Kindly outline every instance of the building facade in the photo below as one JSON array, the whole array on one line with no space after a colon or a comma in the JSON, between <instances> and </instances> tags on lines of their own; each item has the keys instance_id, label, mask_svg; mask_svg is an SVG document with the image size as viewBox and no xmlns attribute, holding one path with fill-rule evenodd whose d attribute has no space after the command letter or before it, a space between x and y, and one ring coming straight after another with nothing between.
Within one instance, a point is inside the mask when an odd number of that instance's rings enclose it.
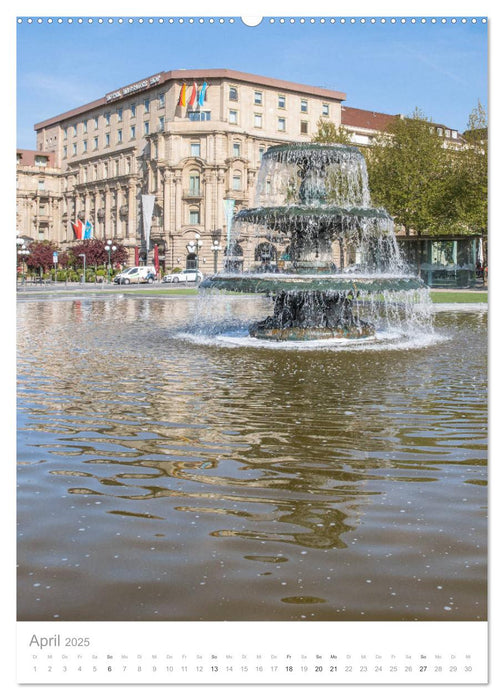
<instances>
[{"instance_id":1,"label":"building facade","mask_svg":"<svg viewBox=\"0 0 504 700\"><path fill-rule=\"evenodd\" d=\"M231 256L238 267L267 261L260 242L235 250L227 250L228 212L253 206L257 177L263 153L274 144L312 141L321 117L347 129L355 146L366 147L400 115L391 115L343 106L345 93L226 69L163 71L115 90L97 100L36 124L36 151L17 150L17 235L26 240L51 240L64 250L76 240L72 222L91 222L95 238L122 243L128 250L131 265L138 259L151 264L155 246L162 270L168 271L176 268L199 267L204 274L211 274L225 255ZM459 133L440 124L431 124L447 147L462 148L465 140ZM144 225L141 196L150 195L155 199L148 233Z\"/></svg>"},{"instance_id":2,"label":"building facade","mask_svg":"<svg viewBox=\"0 0 504 700\"><path fill-rule=\"evenodd\" d=\"M194 265L194 255L188 252L188 243L199 237L200 246L198 264L204 273L212 273L214 265L213 245L216 240L225 254L227 224L224 201L230 200L235 210L252 205L257 175L263 152L272 145L286 142L311 141L321 117L331 119L338 127L341 122L341 104L345 97L344 93L228 70L165 71L109 93L100 99L35 125L37 153L48 155L55 170L56 191L50 228L36 227L33 216L20 214L19 235L36 239L49 238L65 248L75 240L71 223L78 219L93 223L95 237L116 240L128 248L133 262L134 248L139 248L141 258L151 260L153 246L157 245L162 266L166 269ZM148 250L142 219L142 197L145 193L155 196Z\"/></svg>"}]
</instances>

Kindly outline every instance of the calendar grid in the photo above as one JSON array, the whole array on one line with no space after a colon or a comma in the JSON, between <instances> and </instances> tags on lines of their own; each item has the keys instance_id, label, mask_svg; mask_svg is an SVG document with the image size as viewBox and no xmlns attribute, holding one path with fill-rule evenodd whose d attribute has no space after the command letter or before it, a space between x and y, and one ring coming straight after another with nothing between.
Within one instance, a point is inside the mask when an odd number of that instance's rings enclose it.
<instances>
[{"instance_id":1,"label":"calendar grid","mask_svg":"<svg viewBox=\"0 0 504 700\"><path fill-rule=\"evenodd\" d=\"M487 623L481 623L288 623L96 623L24 623L18 623L18 682L22 684L70 683L257 684L346 684L350 683L369 684L392 683L479 684L487 682Z\"/></svg>"}]
</instances>

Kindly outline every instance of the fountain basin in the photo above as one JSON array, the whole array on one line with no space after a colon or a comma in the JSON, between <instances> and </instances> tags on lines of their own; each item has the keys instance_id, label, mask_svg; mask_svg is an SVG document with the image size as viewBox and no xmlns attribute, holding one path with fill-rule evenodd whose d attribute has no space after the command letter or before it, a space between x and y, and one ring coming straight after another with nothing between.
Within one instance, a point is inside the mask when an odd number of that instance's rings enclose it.
<instances>
[{"instance_id":1,"label":"fountain basin","mask_svg":"<svg viewBox=\"0 0 504 700\"><path fill-rule=\"evenodd\" d=\"M379 274L379 276L367 275L358 276L349 274L301 274L287 273L283 274L271 273L245 273L241 274L225 273L219 273L204 280L200 285L200 289L213 289L236 292L249 293L269 293L273 294L294 289L301 291L327 291L371 293L390 291L425 289L427 285L417 276Z\"/></svg>"}]
</instances>

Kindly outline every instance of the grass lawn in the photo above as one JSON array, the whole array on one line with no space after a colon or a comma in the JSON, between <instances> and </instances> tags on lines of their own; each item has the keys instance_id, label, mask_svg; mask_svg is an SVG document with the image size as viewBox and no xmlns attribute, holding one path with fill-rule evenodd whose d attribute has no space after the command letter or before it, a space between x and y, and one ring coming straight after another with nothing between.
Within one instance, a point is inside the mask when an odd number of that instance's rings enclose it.
<instances>
[{"instance_id":1,"label":"grass lawn","mask_svg":"<svg viewBox=\"0 0 504 700\"><path fill-rule=\"evenodd\" d=\"M488 291L461 291L439 290L431 290L430 295L433 303L488 303ZM157 295L163 296L170 295L193 295L198 294L198 289L194 287L180 288L160 287L144 286L140 287L136 285L132 287L125 288L122 284L119 288L113 290L109 288L108 292L119 292L123 293Z\"/></svg>"},{"instance_id":2,"label":"grass lawn","mask_svg":"<svg viewBox=\"0 0 504 700\"><path fill-rule=\"evenodd\" d=\"M429 292L433 303L488 303L488 291L453 291L438 290Z\"/></svg>"}]
</instances>

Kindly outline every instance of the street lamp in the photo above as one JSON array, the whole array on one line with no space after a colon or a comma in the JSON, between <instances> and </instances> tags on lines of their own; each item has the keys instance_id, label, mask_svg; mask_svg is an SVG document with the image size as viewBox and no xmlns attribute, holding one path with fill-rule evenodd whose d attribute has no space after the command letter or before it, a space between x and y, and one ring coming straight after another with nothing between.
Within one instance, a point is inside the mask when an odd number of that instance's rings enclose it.
<instances>
[{"instance_id":1,"label":"street lamp","mask_svg":"<svg viewBox=\"0 0 504 700\"><path fill-rule=\"evenodd\" d=\"M79 257L83 258L83 281L85 284L86 280L86 254L79 254Z\"/></svg>"},{"instance_id":2,"label":"street lamp","mask_svg":"<svg viewBox=\"0 0 504 700\"><path fill-rule=\"evenodd\" d=\"M30 252L26 247L24 241L22 241L22 245L21 249L18 250L18 255L21 256L22 268L22 282L24 285L25 277L25 262L26 258L30 253Z\"/></svg>"},{"instance_id":3,"label":"street lamp","mask_svg":"<svg viewBox=\"0 0 504 700\"><path fill-rule=\"evenodd\" d=\"M195 233L195 241L191 240L186 246L188 253L195 256L196 266L196 270L200 269L199 268L199 251L203 245L200 239L201 238L199 233Z\"/></svg>"},{"instance_id":4,"label":"street lamp","mask_svg":"<svg viewBox=\"0 0 504 700\"><path fill-rule=\"evenodd\" d=\"M112 252L118 249L115 245L112 245L112 240L107 240L107 244L105 246L105 250L107 251L108 255L108 261L107 276L109 283L110 281L111 258L111 252Z\"/></svg>"},{"instance_id":5,"label":"street lamp","mask_svg":"<svg viewBox=\"0 0 504 700\"><path fill-rule=\"evenodd\" d=\"M219 252L222 248L218 240L214 240L212 244L211 249L213 251L214 255L214 273L217 273L218 261L218 254Z\"/></svg>"}]
</instances>

